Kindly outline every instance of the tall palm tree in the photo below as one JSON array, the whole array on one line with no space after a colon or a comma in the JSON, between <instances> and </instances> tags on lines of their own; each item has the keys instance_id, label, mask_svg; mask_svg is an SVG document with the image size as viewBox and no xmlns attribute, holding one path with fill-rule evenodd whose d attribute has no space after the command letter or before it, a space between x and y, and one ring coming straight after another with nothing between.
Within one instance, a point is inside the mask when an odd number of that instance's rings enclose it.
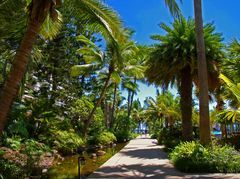
<instances>
[{"instance_id":1,"label":"tall palm tree","mask_svg":"<svg viewBox=\"0 0 240 179\"><path fill-rule=\"evenodd\" d=\"M160 41L160 44L155 45L151 53L147 62L147 66L146 74L147 78L150 83L154 83L161 86L165 88L176 83L180 94L180 100L182 116L183 138L186 140L192 140L192 95L193 81L198 86L199 84L197 78L197 55L195 29L194 21L190 19L188 20L182 18L173 22L172 28L163 23L162 22L161 27L167 34L163 36L159 35L155 35L151 37L154 39ZM206 42L208 65L208 73L209 83L212 89L215 89L218 84L216 83L218 78L218 67L217 65L219 60L222 56L221 48L222 46L221 41L222 39L220 34L214 32L215 28L212 24L207 24L204 28L205 32L204 37L207 43Z\"/></svg>"},{"instance_id":2,"label":"tall palm tree","mask_svg":"<svg viewBox=\"0 0 240 179\"><path fill-rule=\"evenodd\" d=\"M206 57L203 27L202 10L202 0L194 0L194 5L196 33L197 56L198 58L198 69L199 89L199 99L200 119L200 141L203 145L207 145L211 143L211 134L210 123L209 110L208 91L208 87L207 66Z\"/></svg>"},{"instance_id":3,"label":"tall palm tree","mask_svg":"<svg viewBox=\"0 0 240 179\"><path fill-rule=\"evenodd\" d=\"M131 74L139 76L139 74L143 74L143 70L141 66L136 66L130 63L131 58L136 51L136 47L134 43L130 41L123 43L118 43L113 45L108 43L106 53L102 52L101 49L89 40L82 36L81 35L81 40L91 46L87 48L81 49L79 51L84 57L86 64L82 65L76 65L72 67L72 75L77 76L87 72L87 73L91 70L97 70L101 72L107 74L105 79L104 84L100 92L98 99L97 99L93 109L89 115L89 117L86 123L84 128L83 135L86 136L87 134L88 128L92 120L93 116L96 111L97 107L99 107L107 91L109 85L111 81L117 85L121 82L121 74L123 73L127 74ZM107 66L107 71L106 69Z\"/></svg>"},{"instance_id":4,"label":"tall palm tree","mask_svg":"<svg viewBox=\"0 0 240 179\"><path fill-rule=\"evenodd\" d=\"M19 89L19 85L22 80L28 65L30 53L37 38L45 21L48 17L53 20L57 20L59 15L58 11L54 8L61 5L61 0L40 0L42 1L32 0L33 1L26 0L28 9L28 17L27 28L18 50L15 56L14 62L11 69L9 76L4 85L1 96L0 103L0 133L2 133L7 119L7 115ZM69 8L74 9L76 16L84 23L88 24L89 28L92 28L102 33L107 41L113 43L117 40L123 39L123 36L121 32L121 22L118 16L114 11L99 0L79 0L69 1L64 1L64 6L68 6Z\"/></svg>"}]
</instances>

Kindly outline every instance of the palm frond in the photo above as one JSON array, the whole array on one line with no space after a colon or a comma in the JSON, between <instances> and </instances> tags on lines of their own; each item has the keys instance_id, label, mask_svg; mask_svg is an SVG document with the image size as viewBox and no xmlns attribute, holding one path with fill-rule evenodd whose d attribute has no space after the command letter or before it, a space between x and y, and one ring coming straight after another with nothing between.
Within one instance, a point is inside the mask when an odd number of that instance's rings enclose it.
<instances>
[{"instance_id":1,"label":"palm frond","mask_svg":"<svg viewBox=\"0 0 240 179\"><path fill-rule=\"evenodd\" d=\"M229 90L233 93L240 103L240 90L239 85L234 84L233 82L224 75L222 74L220 74L219 78L223 80L226 84L227 85Z\"/></svg>"},{"instance_id":2,"label":"palm frond","mask_svg":"<svg viewBox=\"0 0 240 179\"><path fill-rule=\"evenodd\" d=\"M71 68L70 73L72 77L76 77L80 75L89 74L90 71L98 70L101 65L102 64L86 64L82 65L76 65Z\"/></svg>"},{"instance_id":3,"label":"palm frond","mask_svg":"<svg viewBox=\"0 0 240 179\"><path fill-rule=\"evenodd\" d=\"M74 10L72 11L78 18L82 23L87 24L88 28L96 32L100 32L104 37L108 43L116 44L116 41L124 41L125 39L125 35L122 27L122 23L118 15L113 9L109 7L101 1L97 0L75 0L73 1L67 0L63 2L73 6L69 7Z\"/></svg>"},{"instance_id":4,"label":"palm frond","mask_svg":"<svg viewBox=\"0 0 240 179\"><path fill-rule=\"evenodd\" d=\"M180 17L181 15L181 13L178 5L176 1L177 0L165 0L165 3L168 7L171 13L174 17ZM182 1L183 0L179 1L182 2Z\"/></svg>"}]
</instances>

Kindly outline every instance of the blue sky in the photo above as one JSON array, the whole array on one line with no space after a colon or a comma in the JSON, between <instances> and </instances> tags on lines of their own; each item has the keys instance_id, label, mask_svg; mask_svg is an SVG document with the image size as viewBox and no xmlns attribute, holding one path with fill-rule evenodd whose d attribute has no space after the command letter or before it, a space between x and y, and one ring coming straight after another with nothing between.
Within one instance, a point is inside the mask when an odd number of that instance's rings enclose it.
<instances>
[{"instance_id":1,"label":"blue sky","mask_svg":"<svg viewBox=\"0 0 240 179\"><path fill-rule=\"evenodd\" d=\"M123 21L126 26L131 28L135 30L135 34L133 40L141 44L153 44L154 42L149 37L153 34L159 34L163 33L158 26L161 22L167 23L171 23L173 19L170 14L164 3L164 0L106 0L106 3L118 12ZM203 0L203 14L205 23L214 22L216 28L216 32L222 33L224 38L224 42L228 43L235 38L240 38L240 1L238 0L223 1L217 0ZM154 86L149 87L140 83L140 90L137 97L142 101L148 96L154 97L156 94L156 90ZM184 3L180 6L183 14L186 18L190 17L194 17L193 4L193 0L183 0Z\"/></svg>"}]
</instances>

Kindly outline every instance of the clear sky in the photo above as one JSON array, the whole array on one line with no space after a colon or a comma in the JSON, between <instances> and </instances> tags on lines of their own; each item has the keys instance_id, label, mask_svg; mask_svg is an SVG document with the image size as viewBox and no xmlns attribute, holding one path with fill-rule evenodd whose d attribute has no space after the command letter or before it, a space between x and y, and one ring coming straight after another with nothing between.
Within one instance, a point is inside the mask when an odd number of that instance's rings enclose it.
<instances>
[{"instance_id":1,"label":"clear sky","mask_svg":"<svg viewBox=\"0 0 240 179\"><path fill-rule=\"evenodd\" d=\"M154 42L149 37L153 34L161 34L162 32L158 26L162 22L167 23L171 23L173 20L163 0L105 0L107 4L117 11L122 19L125 25L135 30L135 34L133 40L141 44L153 44ZM224 38L224 42L227 43L231 42L232 39L240 37L240 0L203 0L203 14L205 23L214 22L216 27L216 31L222 33ZM148 96L155 97L156 93L156 89L152 86L149 87L140 83L140 91L137 96L142 101ZM179 6L181 6L181 10L183 14L186 18L190 17L194 17L193 4L193 0L183 0L183 4Z\"/></svg>"}]
</instances>

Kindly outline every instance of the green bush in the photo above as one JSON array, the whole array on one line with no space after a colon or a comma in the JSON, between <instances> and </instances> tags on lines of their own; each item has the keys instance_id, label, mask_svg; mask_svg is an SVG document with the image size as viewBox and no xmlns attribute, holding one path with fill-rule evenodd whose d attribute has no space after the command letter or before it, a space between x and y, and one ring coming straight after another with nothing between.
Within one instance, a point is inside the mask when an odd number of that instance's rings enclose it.
<instances>
[{"instance_id":1,"label":"green bush","mask_svg":"<svg viewBox=\"0 0 240 179\"><path fill-rule=\"evenodd\" d=\"M50 150L50 148L43 143L40 143L33 139L28 139L24 141L24 147L25 145L24 149L20 152L27 154L29 156L39 156L44 153L47 152L51 151Z\"/></svg>"},{"instance_id":2,"label":"green bush","mask_svg":"<svg viewBox=\"0 0 240 179\"><path fill-rule=\"evenodd\" d=\"M56 149L57 150L64 154L68 154L75 153L77 149L83 145L84 143L81 137L78 135L73 131L54 131L53 133L55 137L55 141L54 139L53 144Z\"/></svg>"},{"instance_id":3,"label":"green bush","mask_svg":"<svg viewBox=\"0 0 240 179\"><path fill-rule=\"evenodd\" d=\"M7 160L0 158L0 179L2 174L2 177L7 179L8 178L17 178L22 179L26 177L26 173L24 169L22 167L15 164Z\"/></svg>"},{"instance_id":4,"label":"green bush","mask_svg":"<svg viewBox=\"0 0 240 179\"><path fill-rule=\"evenodd\" d=\"M135 138L139 135L134 133L133 133L129 131L119 130L121 131L118 131L114 133L116 137L118 142L125 142Z\"/></svg>"},{"instance_id":5,"label":"green bush","mask_svg":"<svg viewBox=\"0 0 240 179\"><path fill-rule=\"evenodd\" d=\"M103 132L98 136L97 137L97 144L106 145L110 144L116 141L116 138L114 134L110 132L109 132L105 131L107 132Z\"/></svg>"},{"instance_id":6,"label":"green bush","mask_svg":"<svg viewBox=\"0 0 240 179\"><path fill-rule=\"evenodd\" d=\"M8 147L14 150L19 150L21 147L22 138L18 136L14 136L10 137L5 136L3 140L3 144L7 147Z\"/></svg>"},{"instance_id":7,"label":"green bush","mask_svg":"<svg viewBox=\"0 0 240 179\"><path fill-rule=\"evenodd\" d=\"M110 132L106 131L104 132L99 133L101 134L96 133L95 135L91 136L88 137L88 144L93 145L106 145L116 142L114 141L118 141L117 140L114 134Z\"/></svg>"},{"instance_id":8,"label":"green bush","mask_svg":"<svg viewBox=\"0 0 240 179\"><path fill-rule=\"evenodd\" d=\"M163 128L159 131L157 139L158 143L158 144L165 145L165 150L167 151L171 151L180 143L182 134L181 133L181 129L176 127L172 128Z\"/></svg>"},{"instance_id":9,"label":"green bush","mask_svg":"<svg viewBox=\"0 0 240 179\"><path fill-rule=\"evenodd\" d=\"M192 141L194 142L186 142L182 143L175 148L170 155L170 157L174 164L177 169L184 172L218 172L231 173L240 172L240 167L239 169L240 161L240 156L238 152L231 147L227 146L222 147L218 145L214 145L211 147L203 147L200 143L196 142Z\"/></svg>"},{"instance_id":10,"label":"green bush","mask_svg":"<svg viewBox=\"0 0 240 179\"><path fill-rule=\"evenodd\" d=\"M4 151L0 149L0 157L4 155L5 152Z\"/></svg>"}]
</instances>

